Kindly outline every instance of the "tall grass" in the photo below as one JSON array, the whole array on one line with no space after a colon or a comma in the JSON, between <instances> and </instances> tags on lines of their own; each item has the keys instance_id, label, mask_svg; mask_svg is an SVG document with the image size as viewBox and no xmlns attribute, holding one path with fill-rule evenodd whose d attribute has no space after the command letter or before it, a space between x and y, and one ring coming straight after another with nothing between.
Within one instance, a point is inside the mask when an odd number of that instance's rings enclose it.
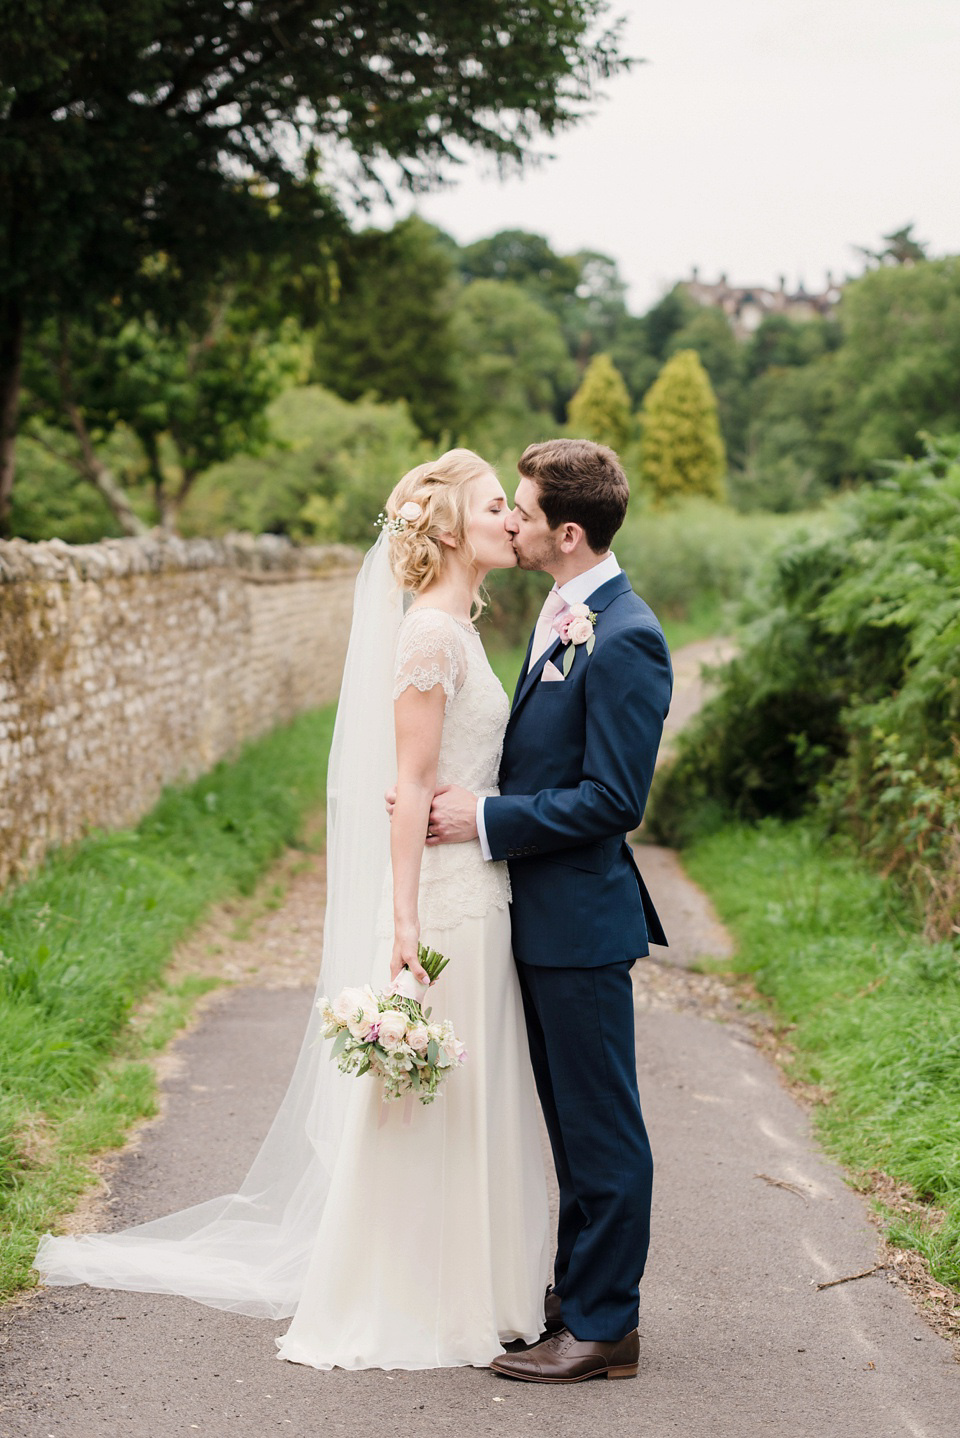
<instances>
[{"instance_id":1,"label":"tall grass","mask_svg":"<svg viewBox=\"0 0 960 1438\"><path fill-rule=\"evenodd\" d=\"M705 886L739 942L734 969L751 977L761 992L769 996L788 1026L795 1076L820 1086L828 1097L815 1111L817 1129L831 1152L864 1176L877 1169L901 1182L946 1215L942 1222L925 1213L893 1215L890 1231L894 1241L920 1250L937 1280L960 1289L960 961L954 944L926 944L917 932L917 915L895 885L872 870L852 848L839 840L827 841L814 825L767 820L758 826L729 826L693 844L683 855L690 874Z\"/></svg>"},{"instance_id":2,"label":"tall grass","mask_svg":"<svg viewBox=\"0 0 960 1438\"><path fill-rule=\"evenodd\" d=\"M6 1231L0 1270L0 1292L22 1280L39 1233L88 1180L80 1158L120 1138L126 1126L152 1104L152 1078L139 1058L144 1048L161 1044L198 989L196 980L165 991L152 1027L133 1046L124 1026L133 1004L159 985L175 944L218 899L249 892L272 859L298 839L305 816L322 801L334 706L305 715L256 742L188 787L168 790L136 829L93 835L69 849L55 853L35 876L0 897L0 1223Z\"/></svg>"}]
</instances>

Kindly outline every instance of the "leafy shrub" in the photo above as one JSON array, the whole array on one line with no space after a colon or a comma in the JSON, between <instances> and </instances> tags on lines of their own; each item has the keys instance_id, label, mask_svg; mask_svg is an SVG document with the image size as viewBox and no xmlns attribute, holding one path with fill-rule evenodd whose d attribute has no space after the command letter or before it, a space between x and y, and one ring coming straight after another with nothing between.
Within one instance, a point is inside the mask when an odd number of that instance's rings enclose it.
<instances>
[{"instance_id":1,"label":"leafy shrub","mask_svg":"<svg viewBox=\"0 0 960 1438\"><path fill-rule=\"evenodd\" d=\"M350 403L317 385L288 389L269 406L268 417L278 445L258 456L244 455L210 469L200 478L183 512L183 533L217 534L236 529L285 533L294 538L322 542L340 540L365 547L377 537L374 522L392 488L405 471L437 451L422 440L402 400L386 405L367 398Z\"/></svg>"},{"instance_id":2,"label":"leafy shrub","mask_svg":"<svg viewBox=\"0 0 960 1438\"><path fill-rule=\"evenodd\" d=\"M681 843L726 816L753 819L769 815L795 816L817 798L831 823L849 829L880 862L921 886L931 937L950 934L960 917L960 440L929 444L924 458L893 466L889 478L842 501L834 531L799 535L776 552L756 597L754 618L739 655L723 672L721 689L680 742L677 759L658 785L651 821L660 835Z\"/></svg>"}]
</instances>

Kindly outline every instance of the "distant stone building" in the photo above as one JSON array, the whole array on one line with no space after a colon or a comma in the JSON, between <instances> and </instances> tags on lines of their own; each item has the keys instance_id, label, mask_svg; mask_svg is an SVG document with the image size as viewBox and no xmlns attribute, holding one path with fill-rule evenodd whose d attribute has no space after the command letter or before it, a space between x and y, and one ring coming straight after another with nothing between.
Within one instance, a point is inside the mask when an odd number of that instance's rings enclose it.
<instances>
[{"instance_id":1,"label":"distant stone building","mask_svg":"<svg viewBox=\"0 0 960 1438\"><path fill-rule=\"evenodd\" d=\"M700 279L698 268L694 266L690 280L680 281L680 288L700 305L721 309L729 320L736 336L741 339L747 339L768 315L784 315L793 320L806 320L817 316L828 317L834 313L843 288L828 271L826 289L820 293L809 293L801 283L795 291L787 290L785 277L781 276L779 286L776 290L761 286L741 287L730 285L725 274L721 274L718 283L708 283Z\"/></svg>"}]
</instances>

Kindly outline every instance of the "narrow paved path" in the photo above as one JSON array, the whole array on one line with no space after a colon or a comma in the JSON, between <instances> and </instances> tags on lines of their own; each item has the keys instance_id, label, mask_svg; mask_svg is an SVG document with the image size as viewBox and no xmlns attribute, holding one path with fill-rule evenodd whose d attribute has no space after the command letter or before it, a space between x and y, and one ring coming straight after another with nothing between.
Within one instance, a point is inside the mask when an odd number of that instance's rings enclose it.
<instances>
[{"instance_id":1,"label":"narrow paved path","mask_svg":"<svg viewBox=\"0 0 960 1438\"><path fill-rule=\"evenodd\" d=\"M640 1376L636 1382L596 1382L558 1389L508 1383L481 1369L321 1374L276 1361L273 1340L285 1325L229 1315L175 1299L74 1288L35 1293L0 1315L0 1438L229 1438L386 1434L414 1438L496 1434L509 1438L584 1438L607 1434L726 1438L958 1438L960 1375L949 1346L917 1317L907 1294L881 1274L818 1291L816 1283L860 1272L876 1263L877 1240L862 1203L812 1141L806 1117L784 1088L724 985L687 969L696 956L729 952L727 935L672 855L643 848L639 854L658 906L668 919L673 947L636 968L636 1028L641 1089L657 1162L653 1249L642 1291ZM322 863L288 863L286 901L225 939L222 919L199 934L181 962L221 967L237 982L210 1002L197 1025L175 1045L166 1071L164 1112L106 1171L105 1192L82 1215L78 1225L125 1226L236 1186L284 1089L313 993L303 981L316 961L323 890Z\"/></svg>"}]
</instances>

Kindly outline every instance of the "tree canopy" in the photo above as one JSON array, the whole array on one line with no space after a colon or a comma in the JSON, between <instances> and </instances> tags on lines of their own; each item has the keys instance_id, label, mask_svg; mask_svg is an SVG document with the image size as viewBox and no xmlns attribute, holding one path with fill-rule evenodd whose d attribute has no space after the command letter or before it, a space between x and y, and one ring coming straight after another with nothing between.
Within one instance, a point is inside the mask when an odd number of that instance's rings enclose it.
<instances>
[{"instance_id":1,"label":"tree canopy","mask_svg":"<svg viewBox=\"0 0 960 1438\"><path fill-rule=\"evenodd\" d=\"M942 435L960 430L960 258L954 257L907 266L883 267L871 271L846 289L841 308L844 342L836 357L838 393L837 427L846 442L848 472L862 477L876 472L877 461L920 455L923 445L920 430Z\"/></svg>"},{"instance_id":2,"label":"tree canopy","mask_svg":"<svg viewBox=\"0 0 960 1438\"><path fill-rule=\"evenodd\" d=\"M102 301L157 305L151 284L151 259L166 256L164 298L179 310L229 257L276 243L316 250L318 237L341 221L332 193L332 157L337 157L339 186L425 186L438 178L461 144L486 150L503 162L522 162L536 133L551 134L579 117L599 78L622 66L618 24L605 25L607 0L528 0L521 8L496 0L476 0L467 7L429 0L413 7L399 0L271 0L254 6L227 0L2 0L0 64L0 527L9 507L24 332L47 315L75 315Z\"/></svg>"},{"instance_id":3,"label":"tree canopy","mask_svg":"<svg viewBox=\"0 0 960 1438\"><path fill-rule=\"evenodd\" d=\"M462 290L452 317L452 330L458 353L457 372L460 387L459 430L472 446L511 444L522 428L545 418L554 426L563 390L573 385L575 373L558 320L517 284L479 279Z\"/></svg>"},{"instance_id":4,"label":"tree canopy","mask_svg":"<svg viewBox=\"0 0 960 1438\"><path fill-rule=\"evenodd\" d=\"M333 250L337 278L335 291L315 327L314 378L349 400L371 393L386 401L404 399L422 432L434 438L458 420L451 326L455 269L442 234L414 215L386 231L370 229L351 236Z\"/></svg>"}]
</instances>

